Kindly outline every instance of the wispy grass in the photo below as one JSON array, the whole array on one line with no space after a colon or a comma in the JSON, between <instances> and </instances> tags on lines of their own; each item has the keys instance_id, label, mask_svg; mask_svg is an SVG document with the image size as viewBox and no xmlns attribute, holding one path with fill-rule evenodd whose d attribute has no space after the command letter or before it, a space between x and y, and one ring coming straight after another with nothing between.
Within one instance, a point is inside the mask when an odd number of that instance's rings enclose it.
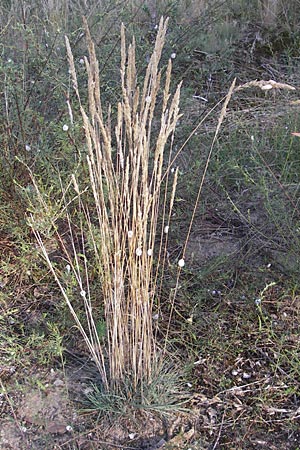
<instances>
[{"instance_id":1,"label":"wispy grass","mask_svg":"<svg viewBox=\"0 0 300 450\"><path fill-rule=\"evenodd\" d=\"M85 22L89 54L85 61L88 78L89 112L83 108L79 92L75 66L69 42L66 38L69 63L74 87L79 102L84 125L88 154L87 158L90 187L93 194L93 204L85 204L83 189L74 174L72 178L79 208L82 212L81 235L83 259L79 255L74 243L71 253L61 241L67 261L75 276L84 305L88 324L87 329L81 324L64 287L47 253L39 231L35 230L39 244L97 364L106 390L117 385L130 374L134 386L152 379L152 367L158 356L152 325L153 307L155 302L157 274L164 262L163 245L174 201L177 178L177 170L172 177L166 176L170 169L165 163L165 149L172 150L168 142L174 133L179 114L180 84L174 94L170 95L171 61L168 65L163 86L159 64L167 27L167 20L161 20L158 31L155 46L146 71L142 88L137 85L134 42L126 49L124 26L121 32L121 76L122 100L117 106L117 119L113 128L111 117L111 108L104 112L101 101L99 71L93 43ZM91 281L88 267L91 251L101 274L101 291L97 300L99 306L103 301L107 335L107 345L105 349L100 341L95 323L91 295ZM164 216L161 225L157 219L162 211ZM67 212L70 234L72 229L70 216ZM158 109L160 118L158 123L155 115ZM107 372L106 357L109 368Z\"/></svg>"},{"instance_id":2,"label":"wispy grass","mask_svg":"<svg viewBox=\"0 0 300 450\"><path fill-rule=\"evenodd\" d=\"M97 366L102 380L103 392L120 392L130 378L133 390L141 393L140 403L145 404L144 387L156 385L157 371L166 352L175 300L179 285L180 273L185 264L185 252L210 159L235 83L231 87L225 99L200 183L197 197L182 255L178 258L177 275L170 297L170 305L163 351L159 350L158 340L154 332L153 321L159 311L162 282L167 261L167 243L178 178L178 168L174 170L173 165L185 144L173 155L174 133L179 116L180 83L173 94L170 93L172 65L170 59L164 73L159 67L168 21L161 19L158 30L153 52L145 72L143 83L138 86L135 58L135 40L126 48L125 31L123 25L121 31L121 60L120 67L122 98L114 110L110 105L106 108L102 105L99 69L94 46L86 21L85 26L89 55L85 62L88 79L88 110L84 107L80 95L73 55L68 38L66 42L70 71L84 126L87 150L88 186L81 186L81 182L74 173L67 187L62 187L62 210L59 216L66 218L71 245L66 245L63 235L58 231L54 220L52 225L67 264L67 271L72 273L78 287L77 297L81 296L86 318L81 320L70 296L66 279L61 269L54 265L49 256L37 218L32 214L31 224L42 252ZM104 310L106 338L99 332L96 318L100 309ZM49 206L45 202L34 177L32 177L39 203L49 217ZM93 287L94 266L100 279L100 289L95 298ZM70 203L76 210L76 224L70 208ZM202 123L202 118L191 136Z\"/></svg>"}]
</instances>

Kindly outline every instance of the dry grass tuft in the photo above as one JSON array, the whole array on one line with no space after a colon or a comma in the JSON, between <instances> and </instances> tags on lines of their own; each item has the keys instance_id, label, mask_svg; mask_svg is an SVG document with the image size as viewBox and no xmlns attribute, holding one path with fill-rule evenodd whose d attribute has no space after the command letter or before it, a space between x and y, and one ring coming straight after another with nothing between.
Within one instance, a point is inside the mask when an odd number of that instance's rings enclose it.
<instances>
[{"instance_id":1,"label":"dry grass tuft","mask_svg":"<svg viewBox=\"0 0 300 450\"><path fill-rule=\"evenodd\" d=\"M73 174L72 181L84 219L80 225L84 258L80 258L74 244L72 253L63 246L68 263L76 279L85 308L88 325L87 330L81 323L69 300L67 292L49 258L38 230L34 230L38 241L94 359L97 364L104 384L107 389L118 386L130 375L135 388L145 381L150 382L158 359L156 343L153 335L152 318L156 295L157 275L165 260L163 256L166 228L169 222L174 201L177 179L177 171L172 178L168 174L170 166L165 167L165 150L173 146L167 144L174 132L179 116L180 84L174 95L170 95L171 65L169 60L162 87L162 73L159 67L168 21L161 19L153 52L146 70L143 86L138 86L135 59L135 41L126 48L124 25L121 30L121 77L122 99L117 106L116 122L113 127L109 106L105 119L101 99L99 72L95 49L85 20L85 26L89 55L85 60L88 77L88 90L89 110L85 111L80 97L73 56L67 37L66 42L69 64L74 87L79 103L84 125L88 153L87 158L90 188L93 194L93 204L86 204L79 181ZM101 290L97 299L97 308L103 304L107 331L106 348L100 341L95 323L91 294L87 241L92 249L93 259L101 275ZM158 226L158 218L163 210L163 224ZM153 125L156 116L160 118L155 131ZM71 220L68 214L69 228L72 233Z\"/></svg>"},{"instance_id":2,"label":"dry grass tuft","mask_svg":"<svg viewBox=\"0 0 300 450\"><path fill-rule=\"evenodd\" d=\"M181 115L179 111L180 83L172 96L170 90L172 65L170 59L164 74L159 67L168 21L161 18L153 52L146 70L142 85L138 85L135 58L135 40L127 48L124 25L121 29L121 59L120 68L122 96L113 119L110 105L105 109L102 104L98 63L93 42L86 21L84 21L89 55L85 62L88 79L88 108L84 107L80 96L73 55L68 38L66 44L69 64L73 85L79 104L84 126L87 150L88 186L81 186L81 181L73 174L67 188L62 188L61 212L52 219L47 205L32 174L32 180L36 189L38 203L51 222L53 229L57 230L55 221L58 216L66 218L72 247L66 245L62 236L56 230L56 237L64 254L69 274L76 281L78 297L82 299L86 318L81 320L69 295L69 288L66 278L50 259L37 216L31 215L31 225L43 254L95 362L101 376L104 392L115 392L131 379L132 390L143 392L145 387L152 383L163 364L163 358L166 351L175 299L178 288L181 269L185 264L184 255L212 152L231 97L235 87L234 81L224 101L199 188L197 198L178 269L175 287L170 295L170 312L163 351L159 353L157 339L153 330L153 318L159 312L161 284L167 259L168 232L174 203L179 169L170 171L184 144L174 156L172 149L176 124ZM104 310L106 335L104 339L97 326L97 318ZM100 280L100 292L95 296L92 279L95 268ZM71 203L76 206L76 225L69 207ZM74 224L79 231L80 251L74 233ZM190 137L203 124L202 118ZM87 200L86 191L91 191L92 199Z\"/></svg>"}]
</instances>

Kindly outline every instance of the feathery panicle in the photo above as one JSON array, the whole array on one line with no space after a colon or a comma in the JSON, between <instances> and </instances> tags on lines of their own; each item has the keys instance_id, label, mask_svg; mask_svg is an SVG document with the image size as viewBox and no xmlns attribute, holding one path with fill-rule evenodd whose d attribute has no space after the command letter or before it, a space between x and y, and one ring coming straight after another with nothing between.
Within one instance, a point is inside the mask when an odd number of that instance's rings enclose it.
<instances>
[{"instance_id":1,"label":"feathery panicle","mask_svg":"<svg viewBox=\"0 0 300 450\"><path fill-rule=\"evenodd\" d=\"M280 89L295 90L296 88L288 84L275 82L274 80L267 80L269 81L261 80L255 80L241 85L235 88L235 92L249 88L253 87L257 87L265 91L273 89Z\"/></svg>"},{"instance_id":2,"label":"feathery panicle","mask_svg":"<svg viewBox=\"0 0 300 450\"><path fill-rule=\"evenodd\" d=\"M71 49L71 48L68 37L66 36L65 35L65 40L67 52L69 67L72 79L74 89L78 99L80 101L77 78L74 61L73 55Z\"/></svg>"}]
</instances>

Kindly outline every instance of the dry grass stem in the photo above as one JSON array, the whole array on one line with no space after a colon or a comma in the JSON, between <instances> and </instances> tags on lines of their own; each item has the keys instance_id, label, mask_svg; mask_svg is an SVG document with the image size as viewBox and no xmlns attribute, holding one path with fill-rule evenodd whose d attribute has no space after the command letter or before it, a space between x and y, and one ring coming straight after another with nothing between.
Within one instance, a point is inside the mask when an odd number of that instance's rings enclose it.
<instances>
[{"instance_id":1,"label":"dry grass stem","mask_svg":"<svg viewBox=\"0 0 300 450\"><path fill-rule=\"evenodd\" d=\"M235 87L236 80L235 78L226 96L218 119L218 123L216 129L210 148L200 182L198 191L187 233L186 239L183 247L182 256L182 261L184 261L187 247L189 241L192 228L197 208L198 208L203 187L207 172L211 158L215 143L219 134L222 124L226 115L228 105L231 98L233 94ZM166 352L167 345L168 339L174 307L176 297L179 286L179 278L181 270L180 266L179 266L177 274L176 284L171 297L171 309L169 317L167 330L165 338L164 352Z\"/></svg>"}]
</instances>

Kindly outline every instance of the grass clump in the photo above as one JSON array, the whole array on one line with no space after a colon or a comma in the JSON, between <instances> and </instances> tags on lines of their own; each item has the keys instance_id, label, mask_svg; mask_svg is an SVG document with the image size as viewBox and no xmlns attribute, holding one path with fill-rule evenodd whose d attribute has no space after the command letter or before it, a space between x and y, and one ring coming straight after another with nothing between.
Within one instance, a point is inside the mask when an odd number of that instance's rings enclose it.
<instances>
[{"instance_id":1,"label":"grass clump","mask_svg":"<svg viewBox=\"0 0 300 450\"><path fill-rule=\"evenodd\" d=\"M125 28L121 27L121 98L115 109L110 105L105 109L102 104L98 61L87 24L84 20L89 56L84 59L88 80L88 109L82 100L72 51L68 38L66 44L71 76L81 115L86 139L86 166L73 173L67 186L62 186L62 199L51 208L33 175L32 179L39 208L32 209L30 222L42 252L96 364L101 377L101 395L111 394L121 398L129 381L140 405L155 404L153 390L159 378L156 367L160 367L167 351L172 317L179 285L179 273L184 266L186 249L213 149L226 113L227 106L234 90L235 80L225 98L201 178L182 251L176 258L175 278L167 298L168 306L162 309L167 312L164 341L161 350L157 334L159 329L153 323L161 314L162 282L165 270L170 263L167 250L168 236L179 170L173 167L175 160L206 118L201 120L180 148L173 152L174 133L179 117L180 82L174 94L170 93L172 64L170 58L164 73L159 67L168 21L161 19L158 29L153 52L141 83L137 81L135 41L126 49ZM63 254L64 267L53 262L44 242L52 232ZM41 214L51 220L46 231L40 221ZM82 301L85 317L78 315L78 297ZM88 183L79 176L85 169L88 174ZM64 220L68 243L59 223ZM62 207L61 212L57 211L58 203ZM217 107L213 107L206 117Z\"/></svg>"},{"instance_id":2,"label":"grass clump","mask_svg":"<svg viewBox=\"0 0 300 450\"><path fill-rule=\"evenodd\" d=\"M66 247L61 235L57 233L68 267L75 277L84 306L87 322L84 326L77 314L60 273L49 257L36 218L32 214L32 225L43 253L97 365L105 391L117 388L129 377L135 390L140 384L152 382L153 368L159 357L152 324L154 310L157 300L158 273L162 271L165 261L165 243L174 199L177 180L177 171L170 177L168 159L172 148L171 144L179 114L180 84L172 97L170 93L171 61L167 66L164 83L162 87L162 71L158 68L166 33L167 21L161 19L153 52L146 70L142 88L137 85L134 40L126 51L124 26L121 33L121 76L122 98L115 111L110 107L105 112L101 102L99 71L94 46L86 23L89 59L85 58L88 81L89 111L83 107L79 91L75 66L69 41L66 39L69 62L74 87L80 106L86 138L89 187L82 187L76 175L72 174L72 183L78 208L81 251L76 248L73 235L74 229L70 208L65 204L69 233L72 237L71 249ZM106 333L106 349L98 333L94 310L103 304ZM90 273L91 264L96 264L100 281L100 291L93 300ZM40 200L46 211L49 208L40 195ZM87 200L86 189L91 190L93 195ZM71 188L64 190L64 199ZM164 219L159 222L160 214ZM168 149L169 156L164 155Z\"/></svg>"},{"instance_id":3,"label":"grass clump","mask_svg":"<svg viewBox=\"0 0 300 450\"><path fill-rule=\"evenodd\" d=\"M107 415L111 418L119 416L129 416L138 410L142 410L163 415L186 410L185 406L189 400L190 396L183 379L184 376L181 370L175 367L174 364L168 364L165 362L160 362L160 364L153 366L151 381L147 380L140 380L137 386L133 385L131 377L124 379L122 384L117 391L112 391L108 392L102 384L93 385L91 392L87 393L88 410L92 411L98 411L100 416Z\"/></svg>"}]
</instances>

